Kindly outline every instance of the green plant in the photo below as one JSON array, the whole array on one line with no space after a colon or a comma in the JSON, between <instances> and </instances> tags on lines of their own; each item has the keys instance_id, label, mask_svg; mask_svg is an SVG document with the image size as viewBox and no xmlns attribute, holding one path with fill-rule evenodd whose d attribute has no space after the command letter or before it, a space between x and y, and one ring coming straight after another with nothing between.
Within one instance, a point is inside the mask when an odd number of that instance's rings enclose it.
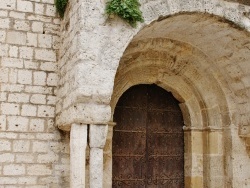
<instances>
[{"instance_id":1,"label":"green plant","mask_svg":"<svg viewBox=\"0 0 250 188\"><path fill-rule=\"evenodd\" d=\"M142 15L142 13L139 8L140 6L140 2L139 4L138 0L111 0L107 2L106 7L106 13L109 15L116 15L120 17L129 23L132 27L136 27L137 21L142 22L144 21Z\"/></svg>"},{"instance_id":2,"label":"green plant","mask_svg":"<svg viewBox=\"0 0 250 188\"><path fill-rule=\"evenodd\" d=\"M56 9L62 19L64 17L64 13L68 2L68 0L55 0L55 3Z\"/></svg>"}]
</instances>

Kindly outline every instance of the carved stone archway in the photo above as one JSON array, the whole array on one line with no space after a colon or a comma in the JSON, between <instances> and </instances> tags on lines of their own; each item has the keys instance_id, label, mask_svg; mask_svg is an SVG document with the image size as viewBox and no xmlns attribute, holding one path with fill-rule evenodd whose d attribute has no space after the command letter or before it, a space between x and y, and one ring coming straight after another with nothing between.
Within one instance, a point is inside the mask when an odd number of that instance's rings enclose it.
<instances>
[{"instance_id":1,"label":"carved stone archway","mask_svg":"<svg viewBox=\"0 0 250 188\"><path fill-rule=\"evenodd\" d=\"M117 100L126 89L136 84L145 83L154 83L173 93L178 100L183 102L182 109L187 127L190 134L190 152L198 157L190 157L192 169L187 177L190 177L190 185L201 182L205 186L212 186L215 182L221 185L239 187L244 176L245 185L249 180L250 175L245 164L250 164L244 143L240 136L250 136L249 115L249 62L250 58L249 41L250 20L248 15L249 7L245 5L218 0L208 1L204 0L198 1L189 0L185 1L162 0L152 1L141 1L141 7L145 20L144 24L139 24L136 29L132 29L118 19L108 20L103 16L105 3L101 2L80 0L69 1L69 10L66 14L62 27L66 29L63 38L63 42L59 59L59 82L56 111L57 115L56 122L60 129L70 131L72 124L93 125L104 125L108 123ZM109 144L113 138L110 130L105 150L104 165L104 187L110 187L109 180L111 176L110 169L110 160L111 152ZM202 143L202 148L195 150L193 142ZM152 43L163 44L157 46ZM221 165L216 165L218 160ZM165 39L172 42L164 42ZM200 169L198 164L202 164ZM142 75L139 79L138 75Z\"/></svg>"},{"instance_id":2,"label":"carved stone archway","mask_svg":"<svg viewBox=\"0 0 250 188\"><path fill-rule=\"evenodd\" d=\"M183 104L180 105L183 114L186 128L185 129L185 181L187 187L212 187L216 184L222 187L231 185L230 159L231 151L223 149L226 144L228 149L230 144L226 141L230 139L230 135L227 131L227 127L231 124L228 112L227 103L223 92L214 76L214 71L219 72L208 57L203 53L189 44L175 40L164 38L151 38L142 40L136 40L129 45L122 58L116 75L114 91L110 108L114 109L117 101L124 92L133 85L142 84L156 84L169 91ZM213 172L214 167L218 167L216 173Z\"/></svg>"}]
</instances>

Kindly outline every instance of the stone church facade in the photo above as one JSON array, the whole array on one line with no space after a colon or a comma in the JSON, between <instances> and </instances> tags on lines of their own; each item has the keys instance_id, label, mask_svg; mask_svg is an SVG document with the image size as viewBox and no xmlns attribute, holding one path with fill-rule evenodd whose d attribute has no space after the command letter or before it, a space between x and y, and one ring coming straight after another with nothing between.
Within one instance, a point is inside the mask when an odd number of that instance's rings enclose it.
<instances>
[{"instance_id":1,"label":"stone church facade","mask_svg":"<svg viewBox=\"0 0 250 188\"><path fill-rule=\"evenodd\" d=\"M82 187L101 188L112 188L112 177L116 176L112 170L113 161L112 139L121 122L116 122L114 115L119 100L130 88L140 85L154 85L172 94L179 104L183 121L184 146L183 163L183 172L185 187L196 188L200 187L209 188L248 188L250 184L250 69L250 1L243 0L140 0L144 21L134 29L117 17L109 18L105 14L105 0L69 0L64 19L59 19L54 6L54 0L0 0L0 149L0 188L78 188Z\"/></svg>"}]
</instances>

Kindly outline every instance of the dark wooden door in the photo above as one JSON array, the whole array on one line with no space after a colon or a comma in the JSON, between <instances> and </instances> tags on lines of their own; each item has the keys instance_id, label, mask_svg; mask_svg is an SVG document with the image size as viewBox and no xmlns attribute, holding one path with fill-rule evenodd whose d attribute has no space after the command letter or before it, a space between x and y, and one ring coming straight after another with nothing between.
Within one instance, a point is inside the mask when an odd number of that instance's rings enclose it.
<instances>
[{"instance_id":1,"label":"dark wooden door","mask_svg":"<svg viewBox=\"0 0 250 188\"><path fill-rule=\"evenodd\" d=\"M183 118L177 101L172 95L172 94L155 85L138 85L132 87L125 92L119 100L116 107L114 115L114 120L118 124L114 127L112 148L113 156L113 165L112 169L113 173L112 183L112 187L127 188L184 188L184 134L182 129L183 125Z\"/></svg>"}]
</instances>

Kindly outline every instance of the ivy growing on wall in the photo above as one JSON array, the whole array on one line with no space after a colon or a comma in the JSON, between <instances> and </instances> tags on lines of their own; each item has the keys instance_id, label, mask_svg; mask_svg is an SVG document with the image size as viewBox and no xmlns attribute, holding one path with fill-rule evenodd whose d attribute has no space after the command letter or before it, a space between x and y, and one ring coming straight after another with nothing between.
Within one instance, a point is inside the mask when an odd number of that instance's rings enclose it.
<instances>
[{"instance_id":1,"label":"ivy growing on wall","mask_svg":"<svg viewBox=\"0 0 250 188\"><path fill-rule=\"evenodd\" d=\"M106 13L109 15L116 15L128 22L132 27L136 27L138 21L139 22L143 22L144 20L142 14L142 13L139 8L140 6L140 4L138 0L111 0L107 2L106 7ZM62 19L64 17L64 13L68 2L68 0L55 0L55 3L56 9Z\"/></svg>"},{"instance_id":2,"label":"ivy growing on wall","mask_svg":"<svg viewBox=\"0 0 250 188\"><path fill-rule=\"evenodd\" d=\"M109 15L116 15L128 22L132 27L136 27L138 21L139 22L143 22L144 20L142 14L142 13L139 8L140 6L140 2L139 4L138 0L111 0L107 2L106 7L106 13Z\"/></svg>"},{"instance_id":3,"label":"ivy growing on wall","mask_svg":"<svg viewBox=\"0 0 250 188\"><path fill-rule=\"evenodd\" d=\"M68 0L55 0L55 3L56 9L62 19L64 17L64 13L68 2Z\"/></svg>"}]
</instances>

